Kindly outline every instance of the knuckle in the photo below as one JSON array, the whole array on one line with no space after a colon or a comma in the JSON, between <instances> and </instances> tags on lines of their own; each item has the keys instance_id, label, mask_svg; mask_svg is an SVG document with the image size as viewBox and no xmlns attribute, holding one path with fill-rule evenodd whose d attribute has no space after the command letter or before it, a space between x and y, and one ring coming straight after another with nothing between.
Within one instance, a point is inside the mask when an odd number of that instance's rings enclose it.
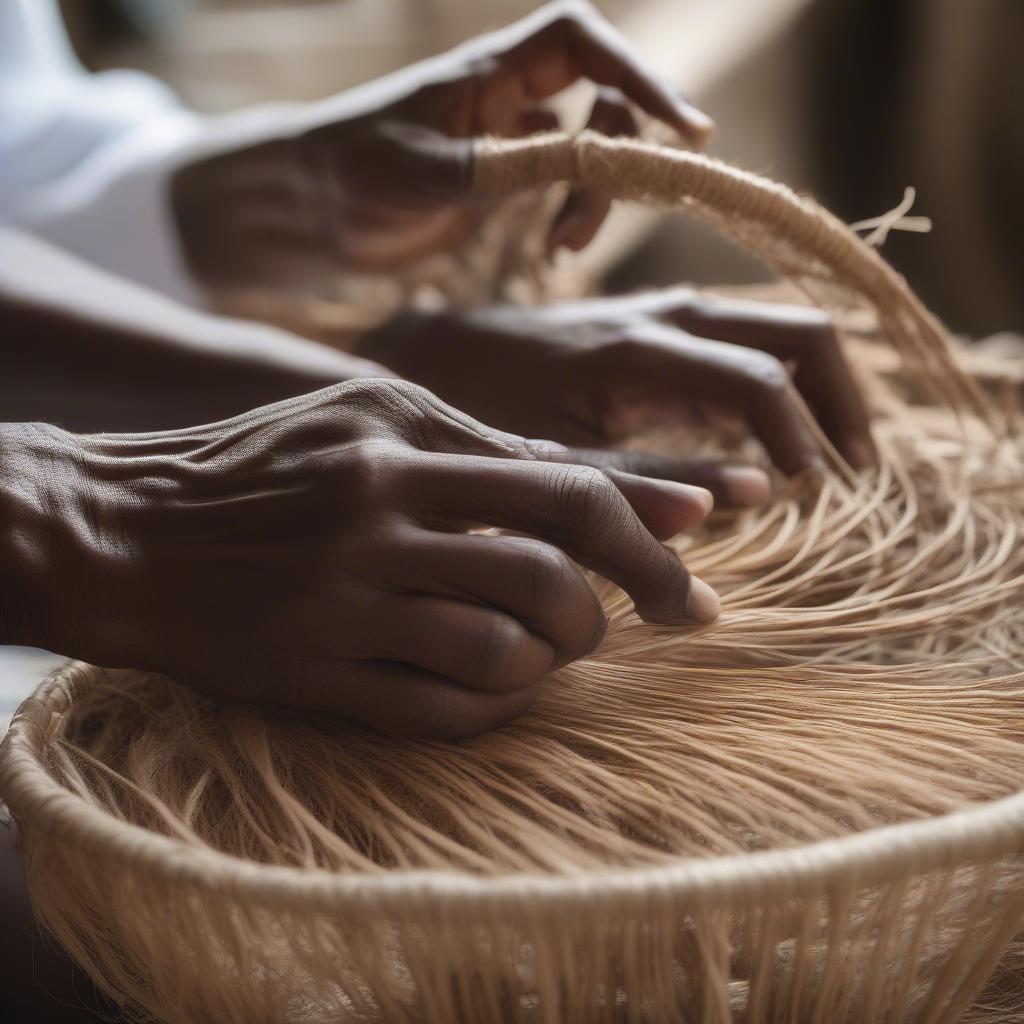
<instances>
[{"instance_id":1,"label":"knuckle","mask_svg":"<svg viewBox=\"0 0 1024 1024\"><path fill-rule=\"evenodd\" d=\"M784 392L789 386L790 378L785 366L780 360L771 354L747 348L737 359L737 370L750 386L759 391L774 393Z\"/></svg>"},{"instance_id":2,"label":"knuckle","mask_svg":"<svg viewBox=\"0 0 1024 1024\"><path fill-rule=\"evenodd\" d=\"M359 402L373 403L380 390L381 380L376 378L360 378L333 385L322 392L325 398L332 401Z\"/></svg>"},{"instance_id":3,"label":"knuckle","mask_svg":"<svg viewBox=\"0 0 1024 1024\"><path fill-rule=\"evenodd\" d=\"M332 468L333 480L348 503L356 507L379 506L397 472L400 456L394 447L384 442L362 441L348 445L336 454Z\"/></svg>"},{"instance_id":4,"label":"knuckle","mask_svg":"<svg viewBox=\"0 0 1024 1024\"><path fill-rule=\"evenodd\" d=\"M513 620L504 616L490 615L477 630L471 642L475 648L472 653L472 676L475 683L484 688L495 690L517 689L536 681L536 674L526 671L527 638L524 629Z\"/></svg>"},{"instance_id":5,"label":"knuckle","mask_svg":"<svg viewBox=\"0 0 1024 1024\"><path fill-rule=\"evenodd\" d=\"M581 526L589 532L597 532L617 509L619 492L608 476L596 468L569 466L554 474L552 485L555 507L567 521L576 526Z\"/></svg>"},{"instance_id":6,"label":"knuckle","mask_svg":"<svg viewBox=\"0 0 1024 1024\"><path fill-rule=\"evenodd\" d=\"M396 378L362 378L327 388L327 397L334 402L360 407L370 413L379 415L387 419L399 421L421 417L430 404L430 393L420 386L409 381Z\"/></svg>"},{"instance_id":7,"label":"knuckle","mask_svg":"<svg viewBox=\"0 0 1024 1024\"><path fill-rule=\"evenodd\" d=\"M572 560L559 549L541 542L525 540L523 544L523 566L524 580L523 591L527 605L532 611L532 618L539 622L560 620L566 637L562 654L574 658L579 657L595 649L603 638L607 625L603 609L593 590L582 578Z\"/></svg>"},{"instance_id":8,"label":"knuckle","mask_svg":"<svg viewBox=\"0 0 1024 1024\"><path fill-rule=\"evenodd\" d=\"M574 572L573 564L568 557L558 549L539 542L527 542L525 554L526 589L529 606L536 609L540 615L562 603L571 584Z\"/></svg>"}]
</instances>

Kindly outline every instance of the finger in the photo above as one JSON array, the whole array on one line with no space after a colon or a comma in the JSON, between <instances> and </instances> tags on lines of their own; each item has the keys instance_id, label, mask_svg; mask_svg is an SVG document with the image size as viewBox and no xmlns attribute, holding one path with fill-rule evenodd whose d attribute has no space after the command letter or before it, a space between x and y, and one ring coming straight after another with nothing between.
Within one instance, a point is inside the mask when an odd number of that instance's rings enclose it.
<instances>
[{"instance_id":1,"label":"finger","mask_svg":"<svg viewBox=\"0 0 1024 1024\"><path fill-rule=\"evenodd\" d=\"M718 599L707 585L693 580L678 558L656 540L609 476L591 468L543 462L425 453L414 461L402 479L424 516L463 520L513 529L547 540L584 565L617 584L632 597L638 613L648 621L677 622L684 620L711 621L718 615ZM642 480L642 486L649 488L654 482Z\"/></svg>"},{"instance_id":2,"label":"finger","mask_svg":"<svg viewBox=\"0 0 1024 1024\"><path fill-rule=\"evenodd\" d=\"M536 460L544 462L586 465L597 465L602 453L592 451L582 459L578 451L545 439L528 439L489 427L441 401L436 395L421 388L415 388L418 401L431 408L436 415L423 418L419 426L419 443L422 451ZM599 467L619 471L616 482L645 527L658 539L667 539L701 522L713 507L713 496L707 489L693 483L674 479L671 473L639 475L629 473L628 455L622 454L609 460L610 453L603 453L603 460Z\"/></svg>"},{"instance_id":3,"label":"finger","mask_svg":"<svg viewBox=\"0 0 1024 1024\"><path fill-rule=\"evenodd\" d=\"M532 18L524 19L508 33L495 37L494 44L508 48L492 54L500 64L514 69L523 81L527 94L538 99L551 96L584 77L597 84L617 89L646 113L667 124L694 146L704 146L713 131L713 121L645 67L642 60L623 37L588 5L572 3L549 5Z\"/></svg>"},{"instance_id":4,"label":"finger","mask_svg":"<svg viewBox=\"0 0 1024 1024\"><path fill-rule=\"evenodd\" d=\"M611 196L598 190L577 190L570 192L552 223L548 240L549 253L563 245L572 250L579 251L591 241L608 213L611 205ZM637 136L638 126L625 98L619 90L602 86L598 92L586 127L609 136Z\"/></svg>"},{"instance_id":5,"label":"finger","mask_svg":"<svg viewBox=\"0 0 1024 1024\"><path fill-rule=\"evenodd\" d=\"M774 462L787 475L807 472L819 477L825 470L824 458L812 426L813 420L797 393L782 362L771 354L743 346L696 337L669 325L649 321L631 328L631 335L623 345L609 346L598 358L604 361L600 372L625 392L640 394L652 401L677 402L682 406L713 405L733 411L743 416Z\"/></svg>"},{"instance_id":6,"label":"finger","mask_svg":"<svg viewBox=\"0 0 1024 1024\"><path fill-rule=\"evenodd\" d=\"M367 640L384 659L411 664L470 688L501 693L523 689L538 683L553 667L555 653L551 645L529 631L516 619L496 609L441 596L421 594L395 594L390 596L365 628Z\"/></svg>"},{"instance_id":7,"label":"finger","mask_svg":"<svg viewBox=\"0 0 1024 1024\"><path fill-rule=\"evenodd\" d=\"M515 618L533 633L543 638L553 648L555 665L562 665L592 652L600 642L607 626L601 603L577 566L560 549L531 538L421 531L404 545L399 570L389 582L409 590L429 591L498 608Z\"/></svg>"},{"instance_id":8,"label":"finger","mask_svg":"<svg viewBox=\"0 0 1024 1024\"><path fill-rule=\"evenodd\" d=\"M606 473L622 493L645 528L659 541L667 540L701 523L714 507L714 496L706 488L664 477L658 478L655 474L641 475L630 472L628 456L618 453L573 449L549 441L528 439L523 442L529 455L542 461L571 465L592 466Z\"/></svg>"},{"instance_id":9,"label":"finger","mask_svg":"<svg viewBox=\"0 0 1024 1024\"><path fill-rule=\"evenodd\" d=\"M667 319L693 334L768 352L779 360L795 362L794 384L807 401L828 437L855 468L863 468L874 463L876 459L867 407L832 323L825 313L810 307L765 303L704 295L687 290L680 292L668 292L648 302L647 309Z\"/></svg>"},{"instance_id":10,"label":"finger","mask_svg":"<svg viewBox=\"0 0 1024 1024\"><path fill-rule=\"evenodd\" d=\"M641 452L622 452L599 449L586 449L572 448L566 460L582 465L588 465L608 471L617 469L636 476L675 481L706 490L713 496L714 508L742 508L763 505L771 496L771 482L767 473L759 467L713 459L682 459Z\"/></svg>"},{"instance_id":11,"label":"finger","mask_svg":"<svg viewBox=\"0 0 1024 1024\"><path fill-rule=\"evenodd\" d=\"M540 684L503 693L493 693L462 686L442 676L408 664L378 660L366 660L327 665L320 661L310 663L302 673L297 673L285 696L287 705L342 715L383 731L441 739L454 739L474 736L502 725L523 713L531 706L539 692Z\"/></svg>"}]
</instances>

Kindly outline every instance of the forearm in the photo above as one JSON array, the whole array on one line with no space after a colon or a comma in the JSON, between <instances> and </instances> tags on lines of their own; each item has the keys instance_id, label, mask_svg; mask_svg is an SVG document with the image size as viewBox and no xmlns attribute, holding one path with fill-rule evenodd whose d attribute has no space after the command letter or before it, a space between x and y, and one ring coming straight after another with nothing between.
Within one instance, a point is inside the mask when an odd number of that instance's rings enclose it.
<instances>
[{"instance_id":1,"label":"forearm","mask_svg":"<svg viewBox=\"0 0 1024 1024\"><path fill-rule=\"evenodd\" d=\"M28 237L7 232L0 234L4 257L0 264L0 346L5 373L0 376L0 419L17 422L46 421L82 432L100 430L126 431L164 429L221 419L264 404L356 377L389 375L382 367L274 329L194 311L85 265Z\"/></svg>"}]
</instances>

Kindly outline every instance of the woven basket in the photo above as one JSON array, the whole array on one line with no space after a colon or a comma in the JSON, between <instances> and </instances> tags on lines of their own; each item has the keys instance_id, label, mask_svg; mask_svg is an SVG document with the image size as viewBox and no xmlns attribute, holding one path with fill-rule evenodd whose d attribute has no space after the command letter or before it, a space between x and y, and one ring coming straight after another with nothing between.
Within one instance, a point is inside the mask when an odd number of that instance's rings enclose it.
<instances>
[{"instance_id":1,"label":"woven basket","mask_svg":"<svg viewBox=\"0 0 1024 1024\"><path fill-rule=\"evenodd\" d=\"M1024 793L963 804L955 811L861 829L855 823L831 839L775 845L744 838L747 853L659 857L641 866L495 872L389 867L345 871L267 863L186 833L137 787L130 800L112 796L117 766L91 766L88 787L69 766L110 724L95 709L110 707L126 721L152 725L187 699L166 679L73 663L54 672L18 713L0 752L0 789L22 831L32 890L44 921L107 991L142 1018L223 1024L356 1021L721 1022L931 1022L960 1020L999 966L1012 972L1024 916ZM914 370L915 385L980 424L992 424L983 395L953 359L945 333L880 258L809 200L704 158L627 141L612 143L586 135L495 145L480 151L480 187L501 194L564 180L685 209L717 224L809 290L851 296L874 311L883 334ZM1003 782L1024 768L1024 716L1018 715L1024 675L1012 671L986 681L983 673L906 694L908 716L927 706L921 742L934 745L945 720L977 720L970 699L1007 726ZM392 758L498 757L505 741L527 741L564 700L583 695L599 665L583 663L563 671L568 697L547 693L532 716L502 735L464 748L380 739ZM326 749L377 743L351 727L320 721L296 725ZM996 609L1020 599L1020 571L1004 554L1000 580L990 584L976 607ZM692 665L723 663L712 630L685 649ZM984 1020L1024 1020L1024 999L1006 991ZM980 755L965 768L950 751L950 774L980 780L988 769ZM893 682L855 681L899 702L899 667L892 668ZM757 686L786 678L786 663L759 669ZM611 591L604 592L614 625L626 621ZM427 812L407 815L409 829L432 827ZM271 715L263 722L271 738L287 734ZM640 634L616 649L626 665ZM782 697L767 728L786 720ZM757 805L759 777L751 773L750 803ZM251 725L259 711L230 710ZM139 733L124 733L129 750Z\"/></svg>"}]
</instances>

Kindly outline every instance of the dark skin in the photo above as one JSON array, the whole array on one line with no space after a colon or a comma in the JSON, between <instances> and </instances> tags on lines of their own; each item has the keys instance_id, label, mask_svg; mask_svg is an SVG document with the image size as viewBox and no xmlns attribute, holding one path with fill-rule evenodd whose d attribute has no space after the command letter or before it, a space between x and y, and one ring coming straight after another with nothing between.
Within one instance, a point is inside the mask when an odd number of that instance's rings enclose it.
<instances>
[{"instance_id":1,"label":"dark skin","mask_svg":"<svg viewBox=\"0 0 1024 1024\"><path fill-rule=\"evenodd\" d=\"M251 113L239 124L211 125L201 152L183 166L172 183L171 199L186 257L198 282L210 288L328 290L340 269L387 272L425 256L457 247L474 233L491 206L472 191L473 140L486 135L513 137L558 127L558 119L544 102L581 79L599 86L587 126L607 134L633 134L637 129L631 105L675 130L686 145L701 148L714 129L711 120L648 70L626 40L586 2L551 3L518 22L375 82L312 106ZM579 250L591 240L609 210L609 197L579 190L568 197L551 230L550 245Z\"/></svg>"},{"instance_id":2,"label":"dark skin","mask_svg":"<svg viewBox=\"0 0 1024 1024\"><path fill-rule=\"evenodd\" d=\"M0 642L35 643L95 662L152 668L219 696L329 710L384 728L444 737L466 736L500 724L527 709L548 671L593 650L604 630L604 616L580 565L620 583L647 621L690 625L715 618L718 600L660 542L706 516L711 492L722 505L755 505L769 497L768 477L759 468L608 451L638 418L741 420L784 473L821 472L823 455L799 415L799 392L842 453L857 466L872 459L866 415L827 320L807 310L715 303L684 292L521 311L500 308L398 320L358 340L359 358L317 347L284 332L186 310L6 234L0 270L1 407L9 423L0 425ZM328 293L341 269L388 271L466 241L491 209L471 191L473 139L484 134L515 136L558 126L543 102L580 78L599 86L587 126L611 134L635 134L634 105L700 148L713 127L707 118L649 73L624 41L585 4L552 4L517 24L353 93L209 132L203 152L185 163L172 183L171 205L188 265L202 287ZM608 212L608 196L575 191L553 223L548 246L581 249ZM467 531L478 525L507 527L516 535L484 536ZM21 981L43 972L39 958L14 972ZM25 1019L57 1019L49 1002ZM68 962L51 961L66 984Z\"/></svg>"},{"instance_id":3,"label":"dark skin","mask_svg":"<svg viewBox=\"0 0 1024 1024\"><path fill-rule=\"evenodd\" d=\"M786 475L824 472L824 455L801 406L807 405L830 440L854 467L865 468L875 459L866 407L828 317L812 308L717 298L683 288L643 295L566 303L535 309L499 307L441 316L408 316L361 338L355 350L436 391L447 401L498 426L586 448L606 448L645 422L742 424L761 441L774 465ZM706 486L722 505L756 504L767 497L765 476L751 467L678 459L672 476ZM663 464L653 459L633 464L654 471Z\"/></svg>"},{"instance_id":4,"label":"dark skin","mask_svg":"<svg viewBox=\"0 0 1024 1024\"><path fill-rule=\"evenodd\" d=\"M674 129L685 144L700 148L712 134L712 122L648 69L627 41L587 3L550 3L511 26L320 104L248 116L241 126L212 126L201 152L185 163L172 182L171 201L184 253L195 280L231 306L231 294L265 291L330 295L341 271L392 272L417 259L457 247L475 232L491 206L472 191L473 142L486 134L513 137L559 126L545 102L581 79L598 86L587 126L609 134L635 134L634 108ZM873 455L866 413L828 320L814 311L708 300L683 292L609 302L578 303L541 311L493 309L435 317L403 317L356 342L356 351L429 388L448 401L496 427L597 449L622 436L626 422L657 411L673 421L740 419L764 441L775 464L786 474L824 471L821 453L798 408L798 390L839 450L855 468L870 465ZM592 239L609 210L608 196L573 192L552 224L548 245L580 249ZM727 504L755 503L767 496L763 475L692 465L685 471ZM678 473L649 460L645 472L678 477ZM793 388L784 363L794 365Z\"/></svg>"},{"instance_id":5,"label":"dark skin","mask_svg":"<svg viewBox=\"0 0 1024 1024\"><path fill-rule=\"evenodd\" d=\"M709 506L704 484L726 502L753 504L767 497L767 478L760 469L596 450L583 452L487 427L375 363L316 346L279 331L186 310L24 238L0 232L0 302L5 372L0 378L0 402L26 422L0 425L0 555L6 586L0 625L8 642L36 643L97 662L155 668L221 697L325 708L383 727L442 736L467 735L499 724L529 707L548 669L591 651L604 630L603 613L577 564L591 566L628 589L649 621L688 623L713 617L717 603L706 591L695 604L693 580L658 541L700 521ZM362 347L506 423L517 421L590 447L612 437L619 393L635 404L646 375L586 371L589 363L648 344L646 330L669 331L652 351L662 362L652 377L677 374L638 405L678 415L708 396L686 386L688 334L679 327L761 342L749 352L755 366L768 366L765 348L795 362L799 386L814 405L849 382L817 354L832 334L811 311L711 303L684 292L565 306L512 318L508 310L477 311L461 333L458 319L436 318L409 324L411 346L402 346L395 325L364 339ZM75 1019L82 999L99 1004L88 982L34 931L14 858L1 879L17 897L3 902L18 987L3 998L27 1019ZM725 405L756 426L777 463L801 467L809 449L799 436L749 412L750 385ZM474 523L506 526L535 536L486 537L462 532ZM530 387L509 389L521 352ZM826 419L838 442L847 422ZM204 428L180 425L229 416ZM587 407L610 413L589 419Z\"/></svg>"},{"instance_id":6,"label":"dark skin","mask_svg":"<svg viewBox=\"0 0 1024 1024\"><path fill-rule=\"evenodd\" d=\"M9 617L14 640L77 654L88 661L153 669L217 696L333 711L384 729L443 737L473 736L525 711L550 668L591 652L604 632L604 613L575 562L594 569L630 592L642 617L655 622L709 621L717 615L717 601L659 542L704 518L711 501L696 488L556 462L566 451L485 427L408 382L367 377L207 426L143 435L74 435L45 425L5 429L4 478L14 482L19 540L8 564L20 584L20 614ZM528 533L537 540L463 534L468 525L500 526ZM93 594L87 606L72 607L72 594ZM49 570L41 579L29 567L42 559ZM33 515L35 509L58 510L59 532L51 515ZM59 597L45 580L63 579Z\"/></svg>"},{"instance_id":7,"label":"dark skin","mask_svg":"<svg viewBox=\"0 0 1024 1024\"><path fill-rule=\"evenodd\" d=\"M10 421L0 425L0 643L36 644L97 663L155 668L222 697L329 709L383 727L442 736L466 735L499 724L528 707L546 671L594 648L604 629L603 612L573 557L624 584L650 620L687 622L714 617L717 606L658 541L702 519L711 497L700 488L630 475L629 457L612 455L604 473L573 463L582 457L551 442L532 441L484 426L377 364L310 344L281 331L197 313L102 273L33 240L0 230L0 406ZM39 935L29 912L12 830L0 829L0 938L11 943L0 978L0 1002L12 1020L79 1020L82 1002L100 1005L88 981ZM473 522L512 526L538 536L495 538L464 533ZM214 677L218 666L224 680L250 680L244 690ZM688 469L665 462L666 475Z\"/></svg>"},{"instance_id":8,"label":"dark skin","mask_svg":"<svg viewBox=\"0 0 1024 1024\"><path fill-rule=\"evenodd\" d=\"M589 653L604 633L604 613L577 565L589 567L623 586L648 621L685 623L715 618L718 601L659 542L702 520L712 504L709 492L685 481L637 476L630 456L605 454L600 471L572 448L491 428L371 362L310 345L276 331L188 311L26 239L6 234L0 281L0 310L11 372L0 383L2 399L35 421L0 424L2 567L8 581L0 611L0 641L40 646L97 663L158 670L215 695L331 710L382 728L444 736L471 735L524 711L550 668ZM484 537L464 532L474 526L502 526L532 537ZM180 426L206 412L230 416L204 426ZM689 464L665 461L662 475L685 477ZM274 402L235 415L258 394ZM130 424L148 432L91 432Z\"/></svg>"},{"instance_id":9,"label":"dark skin","mask_svg":"<svg viewBox=\"0 0 1024 1024\"><path fill-rule=\"evenodd\" d=\"M214 694L332 710L383 728L457 737L495 726L523 711L550 669L592 651L605 627L599 606L577 563L622 585L647 621L685 623L715 618L718 600L658 543L703 519L715 490L726 503L754 504L768 497L767 478L759 468L601 451L624 407L704 415L707 407L748 421L784 472L812 471L823 465L781 362L764 348L793 359L807 400L826 411L828 428L842 444L862 408L826 322L809 311L711 303L684 292L560 306L530 313L493 310L390 327L365 339L362 347L389 364L516 432L492 428L411 382L386 378L379 364L319 347L265 328L185 310L24 239L7 235L0 289L10 356L4 403L43 423L0 426L6 541L2 556L10 587L0 620L6 642L34 644L99 663L153 668ZM759 348L699 338L681 327L758 340ZM471 526L504 526L534 539L466 535ZM130 425L160 433L81 433ZM230 417L199 428L180 425L218 415ZM237 413L256 397L276 403Z\"/></svg>"}]
</instances>

